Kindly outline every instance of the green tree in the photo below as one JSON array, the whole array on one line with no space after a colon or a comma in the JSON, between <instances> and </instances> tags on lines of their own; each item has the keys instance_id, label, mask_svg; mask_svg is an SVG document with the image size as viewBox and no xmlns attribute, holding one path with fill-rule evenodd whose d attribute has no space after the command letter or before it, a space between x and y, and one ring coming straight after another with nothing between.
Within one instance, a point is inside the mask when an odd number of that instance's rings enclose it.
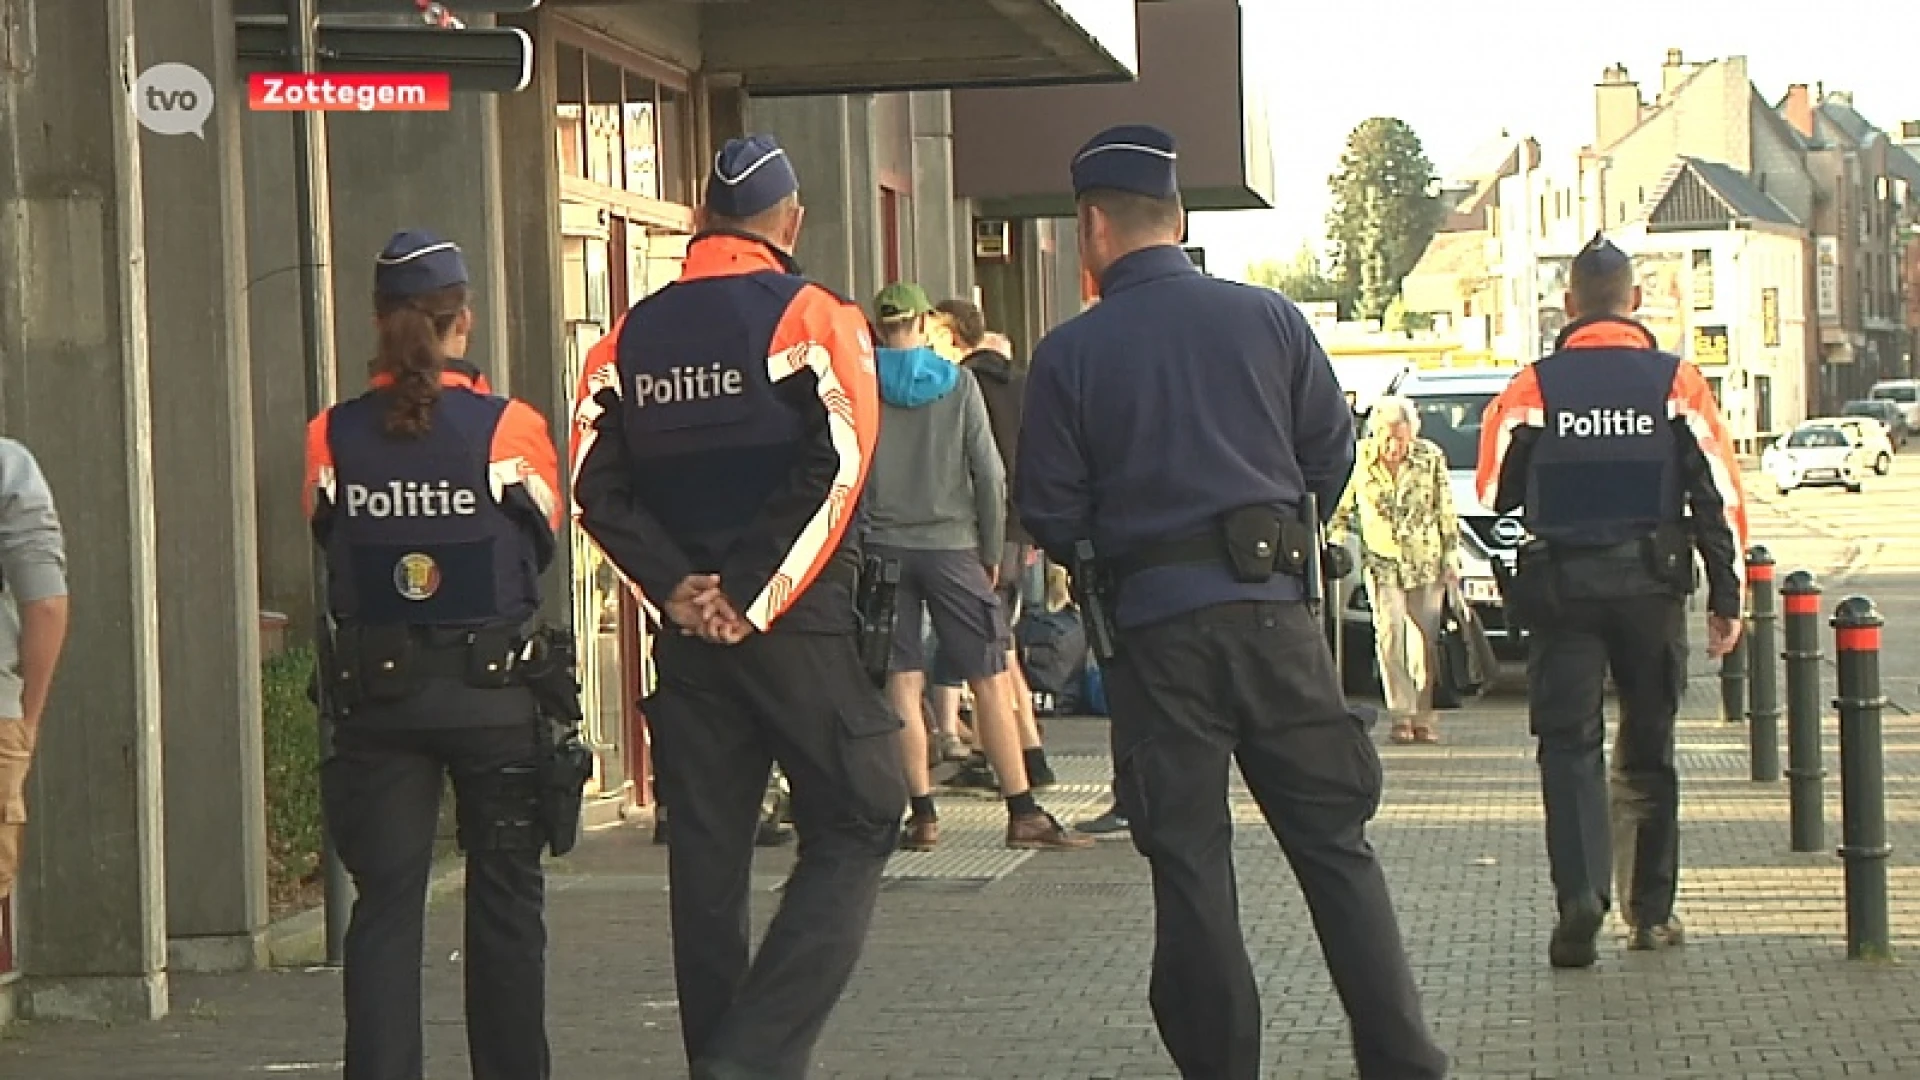
<instances>
[{"instance_id":1,"label":"green tree","mask_svg":"<svg viewBox=\"0 0 1920 1080\"><path fill-rule=\"evenodd\" d=\"M1256 262L1249 267L1248 281L1274 289L1296 302L1338 302L1344 311L1350 304L1350 297L1344 295L1340 283L1328 275L1322 261L1309 245L1303 244L1290 263L1271 260Z\"/></svg>"},{"instance_id":2,"label":"green tree","mask_svg":"<svg viewBox=\"0 0 1920 1080\"><path fill-rule=\"evenodd\" d=\"M1443 219L1442 208L1433 189L1435 173L1416 133L1403 120L1372 117L1351 131L1337 172L1329 180L1335 202L1328 221L1336 281L1354 301L1355 314L1362 319L1382 318L1399 292L1402 281L1417 262Z\"/></svg>"}]
</instances>

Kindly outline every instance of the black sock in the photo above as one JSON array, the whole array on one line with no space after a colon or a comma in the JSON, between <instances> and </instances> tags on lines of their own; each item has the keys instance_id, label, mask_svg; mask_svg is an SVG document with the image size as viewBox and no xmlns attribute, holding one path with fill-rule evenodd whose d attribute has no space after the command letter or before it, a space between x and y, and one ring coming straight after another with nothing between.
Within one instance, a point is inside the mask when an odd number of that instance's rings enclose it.
<instances>
[{"instance_id":1,"label":"black sock","mask_svg":"<svg viewBox=\"0 0 1920 1080\"><path fill-rule=\"evenodd\" d=\"M932 795L912 796L910 800L912 815L915 819L938 820Z\"/></svg>"},{"instance_id":2,"label":"black sock","mask_svg":"<svg viewBox=\"0 0 1920 1080\"><path fill-rule=\"evenodd\" d=\"M1041 812L1038 805L1030 791L1024 791L1016 795L1007 796L1005 800L1010 816L1015 818L1028 816Z\"/></svg>"},{"instance_id":3,"label":"black sock","mask_svg":"<svg viewBox=\"0 0 1920 1080\"><path fill-rule=\"evenodd\" d=\"M1037 748L1023 750L1023 756L1026 770L1030 776L1035 774L1049 771L1044 748Z\"/></svg>"}]
</instances>

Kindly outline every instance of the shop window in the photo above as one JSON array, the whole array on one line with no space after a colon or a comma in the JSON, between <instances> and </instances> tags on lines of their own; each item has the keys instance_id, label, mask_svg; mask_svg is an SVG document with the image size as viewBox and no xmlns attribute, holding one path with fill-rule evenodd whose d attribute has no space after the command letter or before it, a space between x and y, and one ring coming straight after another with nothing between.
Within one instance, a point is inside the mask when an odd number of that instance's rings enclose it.
<instances>
[{"instance_id":1,"label":"shop window","mask_svg":"<svg viewBox=\"0 0 1920 1080\"><path fill-rule=\"evenodd\" d=\"M560 174L564 176L586 177L585 118L584 113L585 91L585 58L581 49L561 43L557 50L556 78L557 88L557 145Z\"/></svg>"},{"instance_id":2,"label":"shop window","mask_svg":"<svg viewBox=\"0 0 1920 1080\"><path fill-rule=\"evenodd\" d=\"M620 187L623 168L621 127L622 85L621 70L612 63L597 57L589 57L587 63L587 103L586 107L588 180L603 185Z\"/></svg>"}]
</instances>

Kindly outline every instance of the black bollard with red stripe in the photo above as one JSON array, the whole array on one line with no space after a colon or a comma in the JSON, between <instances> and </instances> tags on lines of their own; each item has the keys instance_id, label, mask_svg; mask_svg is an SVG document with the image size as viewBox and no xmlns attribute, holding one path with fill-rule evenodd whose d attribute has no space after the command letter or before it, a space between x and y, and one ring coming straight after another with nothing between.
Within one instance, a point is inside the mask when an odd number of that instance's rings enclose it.
<instances>
[{"instance_id":1,"label":"black bollard with red stripe","mask_svg":"<svg viewBox=\"0 0 1920 1080\"><path fill-rule=\"evenodd\" d=\"M1780 707L1775 647L1777 599L1774 575L1775 561L1766 547L1756 545L1747 552L1749 603L1749 616L1747 629L1749 668L1750 778L1757 783L1777 782L1781 777L1779 734Z\"/></svg>"},{"instance_id":2,"label":"black bollard with red stripe","mask_svg":"<svg viewBox=\"0 0 1920 1080\"><path fill-rule=\"evenodd\" d=\"M1824 849L1824 772L1821 727L1821 652L1818 619L1822 589L1812 573L1798 569L1783 579L1779 592L1784 613L1783 624L1788 755L1787 775L1790 787L1790 827L1791 851L1814 852Z\"/></svg>"},{"instance_id":3,"label":"black bollard with red stripe","mask_svg":"<svg viewBox=\"0 0 1920 1080\"><path fill-rule=\"evenodd\" d=\"M1851 597L1838 604L1833 618L1838 668L1838 698L1843 816L1841 845L1837 854L1844 860L1848 956L1859 959L1887 959L1891 956L1888 898L1888 861L1892 848L1887 844L1881 714L1886 701L1881 692L1880 673L1881 617L1869 598Z\"/></svg>"}]
</instances>

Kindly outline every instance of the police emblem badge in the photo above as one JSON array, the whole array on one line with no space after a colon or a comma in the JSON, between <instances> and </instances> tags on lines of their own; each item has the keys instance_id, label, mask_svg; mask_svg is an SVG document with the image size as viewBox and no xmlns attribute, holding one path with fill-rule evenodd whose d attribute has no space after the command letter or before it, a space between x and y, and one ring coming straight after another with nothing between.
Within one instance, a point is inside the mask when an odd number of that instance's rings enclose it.
<instances>
[{"instance_id":1,"label":"police emblem badge","mask_svg":"<svg viewBox=\"0 0 1920 1080\"><path fill-rule=\"evenodd\" d=\"M395 565L393 578L396 589L402 597L415 601L423 601L430 598L437 592L441 582L441 574L437 563L428 555L416 552L405 555Z\"/></svg>"}]
</instances>

